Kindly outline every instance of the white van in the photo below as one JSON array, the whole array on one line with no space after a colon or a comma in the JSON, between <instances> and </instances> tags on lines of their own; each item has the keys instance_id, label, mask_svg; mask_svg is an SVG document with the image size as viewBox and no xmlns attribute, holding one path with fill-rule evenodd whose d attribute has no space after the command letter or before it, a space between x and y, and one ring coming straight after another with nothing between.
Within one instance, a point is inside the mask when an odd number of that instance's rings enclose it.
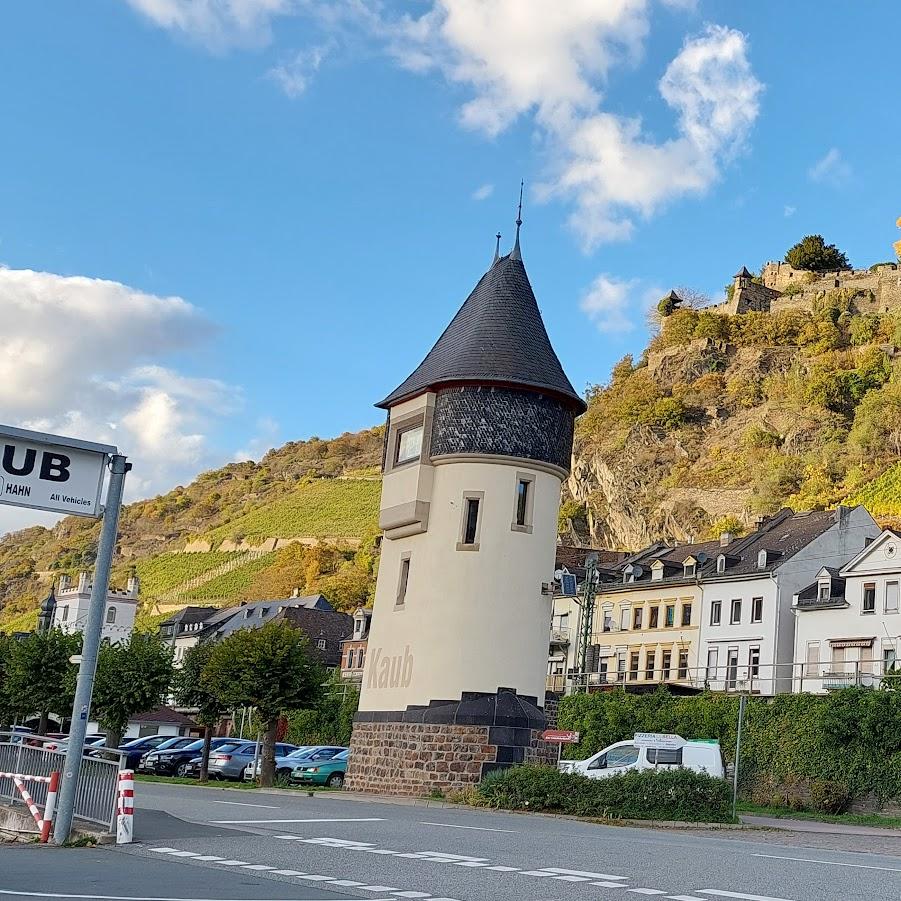
<instances>
[{"instance_id":1,"label":"white van","mask_svg":"<svg viewBox=\"0 0 901 901\"><path fill-rule=\"evenodd\" d=\"M686 740L676 735L649 733L636 733L632 740L617 742L588 758L580 761L561 761L559 767L562 772L574 772L593 778L603 778L635 770L664 769L683 767L723 779L725 773L719 741L713 740Z\"/></svg>"}]
</instances>

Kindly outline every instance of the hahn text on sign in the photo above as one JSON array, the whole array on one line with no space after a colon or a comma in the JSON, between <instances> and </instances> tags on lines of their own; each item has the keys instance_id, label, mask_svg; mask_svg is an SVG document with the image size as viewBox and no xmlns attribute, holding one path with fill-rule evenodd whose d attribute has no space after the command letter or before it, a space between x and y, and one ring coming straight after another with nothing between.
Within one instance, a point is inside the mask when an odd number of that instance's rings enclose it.
<instances>
[{"instance_id":1,"label":"hahn text on sign","mask_svg":"<svg viewBox=\"0 0 901 901\"><path fill-rule=\"evenodd\" d=\"M116 448L57 436L0 426L0 503L62 513L95 517L100 515L101 492L108 455L116 453Z\"/></svg>"}]
</instances>

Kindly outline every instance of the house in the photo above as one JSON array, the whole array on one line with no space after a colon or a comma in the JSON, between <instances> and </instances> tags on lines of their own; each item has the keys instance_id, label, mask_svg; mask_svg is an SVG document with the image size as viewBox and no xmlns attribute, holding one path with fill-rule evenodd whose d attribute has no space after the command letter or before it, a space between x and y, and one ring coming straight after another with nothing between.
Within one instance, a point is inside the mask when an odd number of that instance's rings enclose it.
<instances>
[{"instance_id":1,"label":"house","mask_svg":"<svg viewBox=\"0 0 901 901\"><path fill-rule=\"evenodd\" d=\"M348 681L361 682L366 655L372 612L371 608L358 608L353 615L353 633L341 643L341 677Z\"/></svg>"},{"instance_id":2,"label":"house","mask_svg":"<svg viewBox=\"0 0 901 901\"><path fill-rule=\"evenodd\" d=\"M841 567L864 547L865 540L879 535L879 528L864 507L851 508L840 506L834 510L795 513L787 508L759 521L757 529L746 536L734 539L726 533L700 573L702 585L700 669L694 681L716 691L744 690L768 696L792 690L792 665L795 657L795 619L792 612L794 596L812 581L822 567Z\"/></svg>"},{"instance_id":3,"label":"house","mask_svg":"<svg viewBox=\"0 0 901 901\"><path fill-rule=\"evenodd\" d=\"M69 634L83 631L86 625L91 597L92 585L88 572L81 572L75 586L71 586L68 575L61 575L57 587L42 604L38 628L57 628ZM125 591L108 589L100 639L115 643L128 641L134 626L139 594L139 578L133 575L129 578Z\"/></svg>"},{"instance_id":4,"label":"house","mask_svg":"<svg viewBox=\"0 0 901 901\"><path fill-rule=\"evenodd\" d=\"M199 735L201 730L197 723L184 713L165 705L162 705L149 711L133 715L129 720L128 725L122 737L123 742L133 739L157 735L163 735L173 737ZM87 729L88 734L103 732L97 722L89 722Z\"/></svg>"},{"instance_id":5,"label":"house","mask_svg":"<svg viewBox=\"0 0 901 901\"><path fill-rule=\"evenodd\" d=\"M877 686L884 674L895 669L901 644L901 613L899 609L901 578L901 536L889 528L866 543L858 554L839 567L824 565L817 571L813 580L795 594L793 608L795 627L793 687L796 691L820 693L852 685Z\"/></svg>"},{"instance_id":6,"label":"house","mask_svg":"<svg viewBox=\"0 0 901 901\"><path fill-rule=\"evenodd\" d=\"M174 662L176 666L180 666L188 649L196 645L200 637L200 633L213 616L221 612L219 608L208 606L187 606L160 624L159 631L161 638L174 649Z\"/></svg>"},{"instance_id":7,"label":"house","mask_svg":"<svg viewBox=\"0 0 901 901\"><path fill-rule=\"evenodd\" d=\"M283 620L303 632L308 638L311 655L326 667L335 668L341 664L342 654L342 644L345 638L352 634L354 620L350 615L330 609L324 610L313 607L293 606L284 610L276 617Z\"/></svg>"}]
</instances>

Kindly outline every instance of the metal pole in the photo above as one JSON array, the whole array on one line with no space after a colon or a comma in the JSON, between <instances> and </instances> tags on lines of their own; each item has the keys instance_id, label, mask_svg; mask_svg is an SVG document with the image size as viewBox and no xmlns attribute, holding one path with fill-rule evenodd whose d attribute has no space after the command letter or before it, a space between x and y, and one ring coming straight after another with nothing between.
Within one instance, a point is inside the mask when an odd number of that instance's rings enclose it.
<instances>
[{"instance_id":1,"label":"metal pole","mask_svg":"<svg viewBox=\"0 0 901 901\"><path fill-rule=\"evenodd\" d=\"M68 841L74 812L75 799L88 721L113 555L115 550L118 522L122 499L125 476L131 467L123 455L115 454L110 459L110 475L88 615L83 634L83 645L73 706L69 740L59 794L58 807L53 839L55 844L60 845Z\"/></svg>"},{"instance_id":2,"label":"metal pole","mask_svg":"<svg viewBox=\"0 0 901 901\"><path fill-rule=\"evenodd\" d=\"M732 814L734 820L736 813L739 778L741 743L744 716L746 700L746 695L742 694L739 700L739 707L735 758L733 770L733 793Z\"/></svg>"}]
</instances>

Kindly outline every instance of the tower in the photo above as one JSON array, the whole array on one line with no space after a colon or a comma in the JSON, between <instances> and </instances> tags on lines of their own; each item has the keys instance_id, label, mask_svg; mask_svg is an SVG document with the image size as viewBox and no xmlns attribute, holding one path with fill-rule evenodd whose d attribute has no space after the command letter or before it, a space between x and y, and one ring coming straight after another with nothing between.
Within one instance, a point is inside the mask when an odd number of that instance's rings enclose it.
<instances>
[{"instance_id":1,"label":"tower","mask_svg":"<svg viewBox=\"0 0 901 901\"><path fill-rule=\"evenodd\" d=\"M557 759L537 735L547 722L543 712L551 600L542 587L553 579L560 488L569 471L575 417L586 409L564 372L548 338L520 253L519 218L513 251L496 258L420 365L377 406L387 411L380 522L384 535L359 711L355 721L347 780L349 788L415 794L477 782L489 770L530 759Z\"/></svg>"}]
</instances>

